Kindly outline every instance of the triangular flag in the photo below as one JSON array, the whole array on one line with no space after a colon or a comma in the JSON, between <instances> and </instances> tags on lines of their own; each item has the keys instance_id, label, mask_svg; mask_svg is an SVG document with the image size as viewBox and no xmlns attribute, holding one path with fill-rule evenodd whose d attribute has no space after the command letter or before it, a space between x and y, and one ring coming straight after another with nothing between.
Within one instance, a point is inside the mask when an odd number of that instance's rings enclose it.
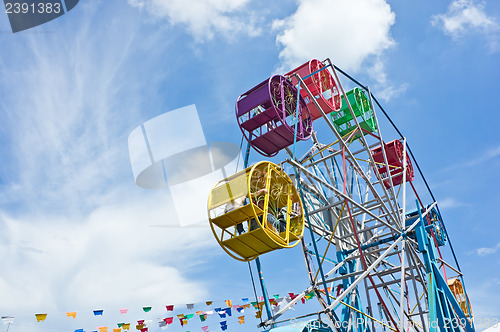
<instances>
[{"instance_id":1,"label":"triangular flag","mask_svg":"<svg viewBox=\"0 0 500 332\"><path fill-rule=\"evenodd\" d=\"M240 325L244 323L245 323L245 316L240 316L239 318L238 316L238 321Z\"/></svg>"},{"instance_id":2,"label":"triangular flag","mask_svg":"<svg viewBox=\"0 0 500 332\"><path fill-rule=\"evenodd\" d=\"M120 314L127 314L128 310L128 308L124 308L119 310L120 312Z\"/></svg>"},{"instance_id":3,"label":"triangular flag","mask_svg":"<svg viewBox=\"0 0 500 332\"><path fill-rule=\"evenodd\" d=\"M145 306L147 307L143 307L143 311L146 312L147 312L151 311L152 307L150 306Z\"/></svg>"},{"instance_id":4,"label":"triangular flag","mask_svg":"<svg viewBox=\"0 0 500 332\"><path fill-rule=\"evenodd\" d=\"M196 311L197 316L198 315L200 315L204 312L202 311Z\"/></svg>"},{"instance_id":5,"label":"triangular flag","mask_svg":"<svg viewBox=\"0 0 500 332\"><path fill-rule=\"evenodd\" d=\"M117 323L117 325L120 329L124 323Z\"/></svg>"},{"instance_id":6,"label":"triangular flag","mask_svg":"<svg viewBox=\"0 0 500 332\"><path fill-rule=\"evenodd\" d=\"M179 314L176 316L180 319L183 319L185 317L184 314Z\"/></svg>"},{"instance_id":7,"label":"triangular flag","mask_svg":"<svg viewBox=\"0 0 500 332\"><path fill-rule=\"evenodd\" d=\"M188 310L192 310L194 308L194 304L192 303L188 304L186 304Z\"/></svg>"},{"instance_id":8,"label":"triangular flag","mask_svg":"<svg viewBox=\"0 0 500 332\"><path fill-rule=\"evenodd\" d=\"M246 309L250 308L251 305L250 304L246 304L241 307L246 308L248 308Z\"/></svg>"},{"instance_id":9,"label":"triangular flag","mask_svg":"<svg viewBox=\"0 0 500 332\"><path fill-rule=\"evenodd\" d=\"M76 318L76 312L66 312L67 317L70 318L68 317Z\"/></svg>"},{"instance_id":10,"label":"triangular flag","mask_svg":"<svg viewBox=\"0 0 500 332\"><path fill-rule=\"evenodd\" d=\"M144 326L143 324L140 324L136 325L136 327L137 330L141 330L145 327Z\"/></svg>"},{"instance_id":11,"label":"triangular flag","mask_svg":"<svg viewBox=\"0 0 500 332\"><path fill-rule=\"evenodd\" d=\"M174 309L174 305L166 305L167 312L168 311L173 311Z\"/></svg>"},{"instance_id":12,"label":"triangular flag","mask_svg":"<svg viewBox=\"0 0 500 332\"><path fill-rule=\"evenodd\" d=\"M141 332L147 332L148 330L147 326L146 328L141 329Z\"/></svg>"},{"instance_id":13,"label":"triangular flag","mask_svg":"<svg viewBox=\"0 0 500 332\"><path fill-rule=\"evenodd\" d=\"M206 304L208 306L212 305L213 301L207 301Z\"/></svg>"},{"instance_id":14,"label":"triangular flag","mask_svg":"<svg viewBox=\"0 0 500 332\"><path fill-rule=\"evenodd\" d=\"M258 299L260 301L264 301L264 297L263 296L259 296Z\"/></svg>"},{"instance_id":15,"label":"triangular flag","mask_svg":"<svg viewBox=\"0 0 500 332\"><path fill-rule=\"evenodd\" d=\"M73 332L84 332L84 331L83 327L82 329L78 329Z\"/></svg>"},{"instance_id":16,"label":"triangular flag","mask_svg":"<svg viewBox=\"0 0 500 332\"><path fill-rule=\"evenodd\" d=\"M238 313L244 312L244 308L245 307L241 306L237 308L236 309Z\"/></svg>"},{"instance_id":17,"label":"triangular flag","mask_svg":"<svg viewBox=\"0 0 500 332\"><path fill-rule=\"evenodd\" d=\"M337 297L340 295L343 289L343 284L339 284L337 288Z\"/></svg>"},{"instance_id":18,"label":"triangular flag","mask_svg":"<svg viewBox=\"0 0 500 332\"><path fill-rule=\"evenodd\" d=\"M165 317L165 322L168 324L172 324L173 322L173 317L167 317L166 319Z\"/></svg>"},{"instance_id":19,"label":"triangular flag","mask_svg":"<svg viewBox=\"0 0 500 332\"><path fill-rule=\"evenodd\" d=\"M121 332L121 328L113 328L113 332Z\"/></svg>"},{"instance_id":20,"label":"triangular flag","mask_svg":"<svg viewBox=\"0 0 500 332\"><path fill-rule=\"evenodd\" d=\"M279 294L277 294L273 295L274 298L277 299L279 298Z\"/></svg>"},{"instance_id":21,"label":"triangular flag","mask_svg":"<svg viewBox=\"0 0 500 332\"><path fill-rule=\"evenodd\" d=\"M232 305L232 301L230 300L225 300L226 305L229 307L233 306Z\"/></svg>"},{"instance_id":22,"label":"triangular flag","mask_svg":"<svg viewBox=\"0 0 500 332\"><path fill-rule=\"evenodd\" d=\"M95 316L100 315L102 316L103 314L103 310L93 310L93 312Z\"/></svg>"},{"instance_id":23,"label":"triangular flag","mask_svg":"<svg viewBox=\"0 0 500 332\"><path fill-rule=\"evenodd\" d=\"M212 310L208 311L206 311L205 314L210 315L214 314L214 311Z\"/></svg>"},{"instance_id":24,"label":"triangular flag","mask_svg":"<svg viewBox=\"0 0 500 332\"><path fill-rule=\"evenodd\" d=\"M99 331L102 332L107 332L108 328L106 327L98 327Z\"/></svg>"},{"instance_id":25,"label":"triangular flag","mask_svg":"<svg viewBox=\"0 0 500 332\"><path fill-rule=\"evenodd\" d=\"M188 320L194 317L194 314L189 314L184 316L186 317L185 318Z\"/></svg>"},{"instance_id":26,"label":"triangular flag","mask_svg":"<svg viewBox=\"0 0 500 332\"><path fill-rule=\"evenodd\" d=\"M244 298L243 297L242 302L247 303L249 302L249 299L248 298Z\"/></svg>"},{"instance_id":27,"label":"triangular flag","mask_svg":"<svg viewBox=\"0 0 500 332\"><path fill-rule=\"evenodd\" d=\"M144 325L144 320L139 320L136 322L140 325Z\"/></svg>"},{"instance_id":28,"label":"triangular flag","mask_svg":"<svg viewBox=\"0 0 500 332\"><path fill-rule=\"evenodd\" d=\"M198 317L200 317L200 321L203 322L206 320L208 315L206 314L202 314Z\"/></svg>"},{"instance_id":29,"label":"triangular flag","mask_svg":"<svg viewBox=\"0 0 500 332\"><path fill-rule=\"evenodd\" d=\"M298 295L299 294L289 293L288 293L291 298L291 300L294 300Z\"/></svg>"},{"instance_id":30,"label":"triangular flag","mask_svg":"<svg viewBox=\"0 0 500 332\"><path fill-rule=\"evenodd\" d=\"M208 326L204 326L202 327L201 327L203 331L208 332L209 330L208 331Z\"/></svg>"},{"instance_id":31,"label":"triangular flag","mask_svg":"<svg viewBox=\"0 0 500 332\"><path fill-rule=\"evenodd\" d=\"M130 323L123 323L122 328L124 330L129 330L130 326Z\"/></svg>"},{"instance_id":32,"label":"triangular flag","mask_svg":"<svg viewBox=\"0 0 500 332\"><path fill-rule=\"evenodd\" d=\"M37 322L44 321L46 319L47 315L48 314L35 314L37 321Z\"/></svg>"},{"instance_id":33,"label":"triangular flag","mask_svg":"<svg viewBox=\"0 0 500 332\"><path fill-rule=\"evenodd\" d=\"M228 316L232 316L231 308L226 308L224 309L226 313Z\"/></svg>"},{"instance_id":34,"label":"triangular flag","mask_svg":"<svg viewBox=\"0 0 500 332\"><path fill-rule=\"evenodd\" d=\"M2 317L2 322L5 324L13 324L15 317L13 316L2 316L1 319Z\"/></svg>"},{"instance_id":35,"label":"triangular flag","mask_svg":"<svg viewBox=\"0 0 500 332\"><path fill-rule=\"evenodd\" d=\"M263 311L257 311L255 315L255 318L261 318L262 312Z\"/></svg>"}]
</instances>

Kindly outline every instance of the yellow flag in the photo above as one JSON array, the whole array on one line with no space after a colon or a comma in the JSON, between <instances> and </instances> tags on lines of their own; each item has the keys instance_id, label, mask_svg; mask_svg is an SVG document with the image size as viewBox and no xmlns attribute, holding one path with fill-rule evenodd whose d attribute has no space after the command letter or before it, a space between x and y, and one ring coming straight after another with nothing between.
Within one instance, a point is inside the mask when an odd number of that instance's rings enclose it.
<instances>
[{"instance_id":1,"label":"yellow flag","mask_svg":"<svg viewBox=\"0 0 500 332\"><path fill-rule=\"evenodd\" d=\"M130 323L126 323L128 324L123 324L122 326L123 330L129 330L130 326Z\"/></svg>"},{"instance_id":2,"label":"yellow flag","mask_svg":"<svg viewBox=\"0 0 500 332\"><path fill-rule=\"evenodd\" d=\"M228 307L232 307L232 301L230 300L225 300L225 302Z\"/></svg>"},{"instance_id":3,"label":"yellow flag","mask_svg":"<svg viewBox=\"0 0 500 332\"><path fill-rule=\"evenodd\" d=\"M76 312L66 312L67 317L70 318L68 317L76 318Z\"/></svg>"},{"instance_id":4,"label":"yellow flag","mask_svg":"<svg viewBox=\"0 0 500 332\"><path fill-rule=\"evenodd\" d=\"M107 332L108 328L106 327L98 327L99 331L102 332Z\"/></svg>"},{"instance_id":5,"label":"yellow flag","mask_svg":"<svg viewBox=\"0 0 500 332\"><path fill-rule=\"evenodd\" d=\"M239 318L238 316L238 321L240 325L244 323L245 323L245 316L240 316Z\"/></svg>"},{"instance_id":6,"label":"yellow flag","mask_svg":"<svg viewBox=\"0 0 500 332\"><path fill-rule=\"evenodd\" d=\"M46 319L47 315L48 314L35 314L37 321L37 322L44 321Z\"/></svg>"},{"instance_id":7,"label":"yellow flag","mask_svg":"<svg viewBox=\"0 0 500 332\"><path fill-rule=\"evenodd\" d=\"M113 332L121 332L121 328L113 328Z\"/></svg>"}]
</instances>

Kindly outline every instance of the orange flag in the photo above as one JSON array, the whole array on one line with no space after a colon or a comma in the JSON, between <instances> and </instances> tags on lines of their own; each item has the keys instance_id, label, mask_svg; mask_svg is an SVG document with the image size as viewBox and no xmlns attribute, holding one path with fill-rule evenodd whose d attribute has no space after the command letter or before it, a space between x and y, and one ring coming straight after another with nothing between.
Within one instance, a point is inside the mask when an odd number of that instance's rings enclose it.
<instances>
[{"instance_id":1,"label":"orange flag","mask_svg":"<svg viewBox=\"0 0 500 332\"><path fill-rule=\"evenodd\" d=\"M68 317L76 318L76 312L66 312L67 317L70 318Z\"/></svg>"},{"instance_id":2,"label":"orange flag","mask_svg":"<svg viewBox=\"0 0 500 332\"><path fill-rule=\"evenodd\" d=\"M238 321L240 325L244 323L245 323L245 316L240 316L239 318L238 316Z\"/></svg>"}]
</instances>

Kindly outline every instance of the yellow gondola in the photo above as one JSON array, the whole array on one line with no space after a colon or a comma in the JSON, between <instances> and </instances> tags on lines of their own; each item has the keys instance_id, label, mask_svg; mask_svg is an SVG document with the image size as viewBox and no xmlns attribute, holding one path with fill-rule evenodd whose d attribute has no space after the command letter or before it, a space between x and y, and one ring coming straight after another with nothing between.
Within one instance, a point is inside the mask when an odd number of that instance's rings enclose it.
<instances>
[{"instance_id":1,"label":"yellow gondola","mask_svg":"<svg viewBox=\"0 0 500 332\"><path fill-rule=\"evenodd\" d=\"M461 281L457 278L452 278L447 280L447 282L448 286L454 295L457 301L460 306L466 317L470 318L473 316L469 312L470 303L468 298L465 294L463 286Z\"/></svg>"},{"instance_id":2,"label":"yellow gondola","mask_svg":"<svg viewBox=\"0 0 500 332\"><path fill-rule=\"evenodd\" d=\"M262 254L278 249L294 247L303 236L304 226L304 212L302 203L296 189L287 174L278 166L270 162L263 161L218 182L212 189L208 201L208 215L211 228L220 246L233 258L243 261L250 261Z\"/></svg>"}]
</instances>

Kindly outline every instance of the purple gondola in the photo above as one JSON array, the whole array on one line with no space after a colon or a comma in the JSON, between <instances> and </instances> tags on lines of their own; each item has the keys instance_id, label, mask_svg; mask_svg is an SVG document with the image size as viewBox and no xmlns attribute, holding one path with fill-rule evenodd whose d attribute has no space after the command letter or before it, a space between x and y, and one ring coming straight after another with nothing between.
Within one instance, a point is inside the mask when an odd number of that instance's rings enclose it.
<instances>
[{"instance_id":1,"label":"purple gondola","mask_svg":"<svg viewBox=\"0 0 500 332\"><path fill-rule=\"evenodd\" d=\"M312 134L312 122L311 115L303 98L299 95L299 102L297 106L297 88L283 76L275 75L241 95L236 102L236 115L240 129L251 146L264 156L271 157L275 155L281 150L291 145L296 141L307 140Z\"/></svg>"}]
</instances>

